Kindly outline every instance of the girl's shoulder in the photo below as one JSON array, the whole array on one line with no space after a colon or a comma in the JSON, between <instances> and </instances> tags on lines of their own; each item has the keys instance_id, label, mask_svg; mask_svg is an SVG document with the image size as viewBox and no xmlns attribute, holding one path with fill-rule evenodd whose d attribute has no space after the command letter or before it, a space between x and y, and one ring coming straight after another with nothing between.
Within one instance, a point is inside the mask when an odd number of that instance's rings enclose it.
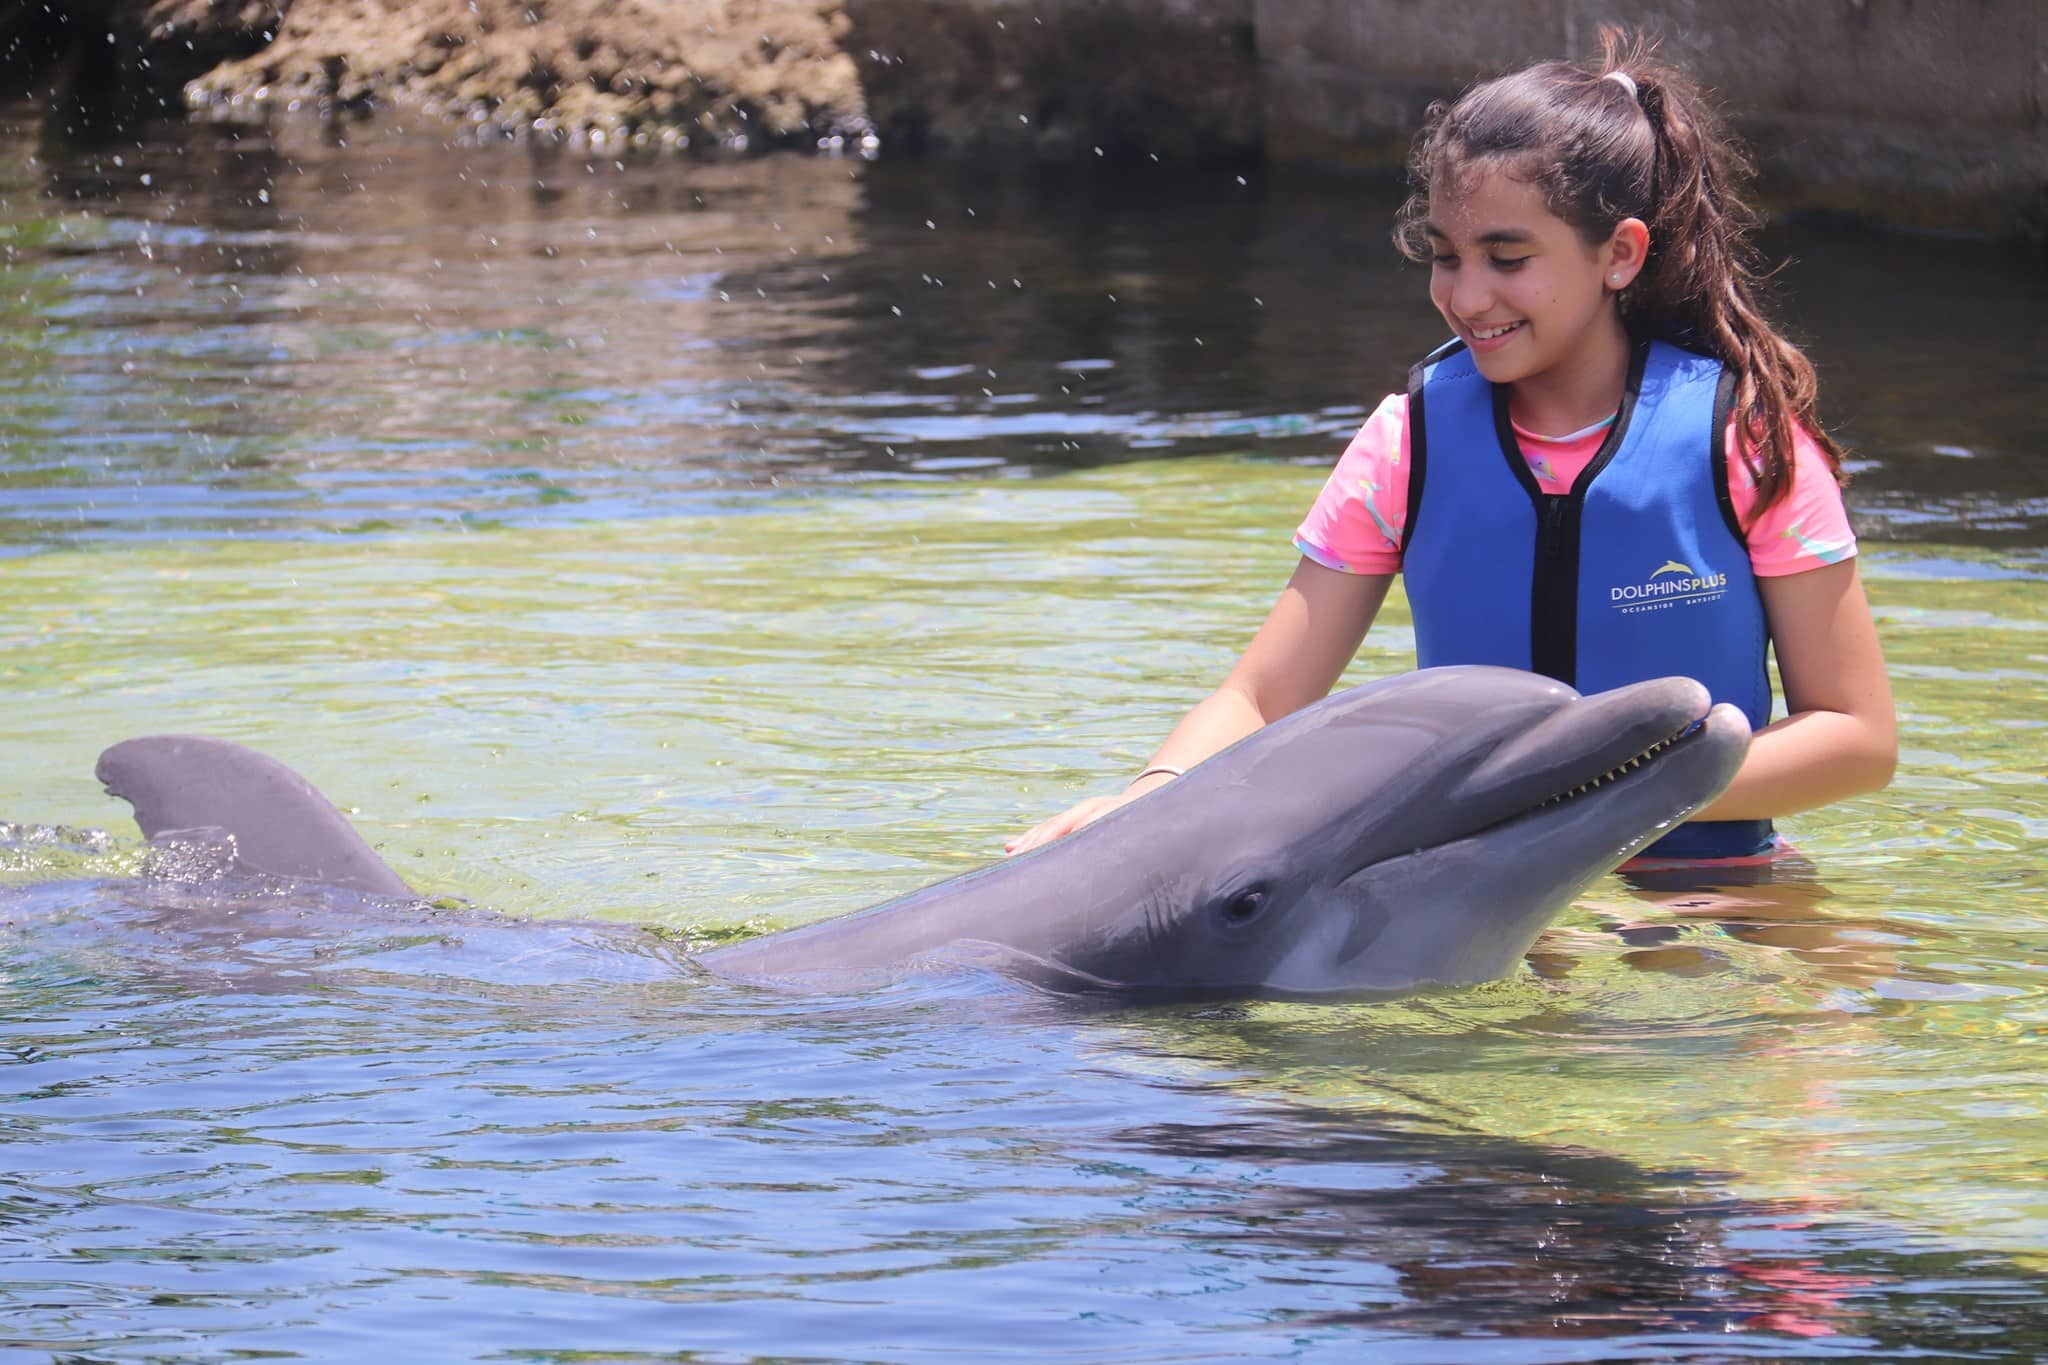
<instances>
[{"instance_id":1,"label":"girl's shoulder","mask_svg":"<svg viewBox=\"0 0 2048 1365\"><path fill-rule=\"evenodd\" d=\"M1397 428L1405 428L1408 412L1408 394L1404 391L1387 393L1374 408L1361 428L1361 433L1377 425L1383 427L1390 423Z\"/></svg>"},{"instance_id":2,"label":"girl's shoulder","mask_svg":"<svg viewBox=\"0 0 2048 1365\"><path fill-rule=\"evenodd\" d=\"M1303 553L1323 566L1351 573L1398 573L1407 512L1409 481L1408 410L1406 394L1388 394L1371 412L1340 456L1323 489L1297 531L1294 544Z\"/></svg>"},{"instance_id":3,"label":"girl's shoulder","mask_svg":"<svg viewBox=\"0 0 2048 1365\"><path fill-rule=\"evenodd\" d=\"M1731 417L1723 440L1730 500L1738 522L1744 529L1754 572L1765 577L1783 576L1837 563L1856 554L1857 546L1841 487L1823 449L1804 426L1795 426L1792 457L1792 477L1786 490L1772 506L1762 507L1752 463L1756 449L1736 418Z\"/></svg>"},{"instance_id":4,"label":"girl's shoulder","mask_svg":"<svg viewBox=\"0 0 2048 1365\"><path fill-rule=\"evenodd\" d=\"M1406 467L1409 448L1408 425L1408 398L1406 393L1390 393L1383 397L1354 434L1337 463L1341 469L1348 461L1355 467L1366 466L1383 467L1389 470Z\"/></svg>"}]
</instances>

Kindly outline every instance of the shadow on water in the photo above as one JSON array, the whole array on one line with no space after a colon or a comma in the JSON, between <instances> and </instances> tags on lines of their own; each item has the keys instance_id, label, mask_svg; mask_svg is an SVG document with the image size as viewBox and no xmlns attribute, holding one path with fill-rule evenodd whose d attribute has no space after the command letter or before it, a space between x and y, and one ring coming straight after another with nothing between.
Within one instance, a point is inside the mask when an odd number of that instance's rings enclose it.
<instances>
[{"instance_id":1,"label":"shadow on water","mask_svg":"<svg viewBox=\"0 0 2048 1365\"><path fill-rule=\"evenodd\" d=\"M1620 1156L1472 1135L1414 1130L1409 1119L1295 1105L1230 1122L1193 1127L1147 1126L1119 1133L1117 1142L1219 1175L1212 1183L1182 1178L1175 1214L1219 1261L1291 1281L1326 1304L1288 1315L1294 1327L1344 1326L1373 1337L1512 1338L1524 1344L1518 1359L1589 1358L1544 1354L1538 1342L1632 1338L1635 1349L1600 1358L1733 1359L1758 1351L1749 1334L1783 1337L1787 1354L1888 1359L1982 1343L1988 1358L2030 1358L2048 1342L2048 1317L2035 1302L2041 1277L1996 1256L1956 1253L1818 1201L1731 1199L1712 1171L1648 1170Z\"/></svg>"}]
</instances>

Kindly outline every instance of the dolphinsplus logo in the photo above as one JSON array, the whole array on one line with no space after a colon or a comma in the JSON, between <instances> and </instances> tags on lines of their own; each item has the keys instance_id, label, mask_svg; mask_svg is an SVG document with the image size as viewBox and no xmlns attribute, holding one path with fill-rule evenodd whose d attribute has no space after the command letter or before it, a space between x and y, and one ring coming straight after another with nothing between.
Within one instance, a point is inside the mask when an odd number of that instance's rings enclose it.
<instances>
[{"instance_id":1,"label":"dolphinsplus logo","mask_svg":"<svg viewBox=\"0 0 2048 1365\"><path fill-rule=\"evenodd\" d=\"M1676 559L1668 559L1641 582L1613 585L1609 590L1611 607L1627 613L1661 610L1716 600L1726 594L1727 574L1698 570Z\"/></svg>"}]
</instances>

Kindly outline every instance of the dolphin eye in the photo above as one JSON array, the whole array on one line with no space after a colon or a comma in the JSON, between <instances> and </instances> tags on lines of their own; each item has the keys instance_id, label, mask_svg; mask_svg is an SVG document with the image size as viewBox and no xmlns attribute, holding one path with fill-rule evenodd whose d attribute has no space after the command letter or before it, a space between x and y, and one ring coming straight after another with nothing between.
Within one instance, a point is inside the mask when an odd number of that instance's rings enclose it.
<instances>
[{"instance_id":1,"label":"dolphin eye","mask_svg":"<svg viewBox=\"0 0 2048 1365\"><path fill-rule=\"evenodd\" d=\"M1236 893L1221 903L1218 909L1219 916L1227 926L1236 927L1248 924L1260 916L1267 902L1267 896L1263 888L1247 888Z\"/></svg>"}]
</instances>

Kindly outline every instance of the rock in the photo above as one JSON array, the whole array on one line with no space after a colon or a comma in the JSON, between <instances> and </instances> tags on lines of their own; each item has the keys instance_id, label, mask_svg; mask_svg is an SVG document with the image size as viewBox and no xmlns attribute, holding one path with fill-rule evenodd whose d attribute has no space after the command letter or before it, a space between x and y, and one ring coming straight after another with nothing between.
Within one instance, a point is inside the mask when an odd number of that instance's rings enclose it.
<instances>
[{"instance_id":1,"label":"rock","mask_svg":"<svg viewBox=\"0 0 2048 1365\"><path fill-rule=\"evenodd\" d=\"M808 144L833 135L860 137L869 127L858 72L842 46L848 23L841 6L828 0L267 0L157 0L160 7L215 12L281 9L276 38L260 50L209 69L184 88L193 109L256 116L273 109L365 112L379 108L414 109L511 136L554 135L600 145L707 139L736 147Z\"/></svg>"}]
</instances>

